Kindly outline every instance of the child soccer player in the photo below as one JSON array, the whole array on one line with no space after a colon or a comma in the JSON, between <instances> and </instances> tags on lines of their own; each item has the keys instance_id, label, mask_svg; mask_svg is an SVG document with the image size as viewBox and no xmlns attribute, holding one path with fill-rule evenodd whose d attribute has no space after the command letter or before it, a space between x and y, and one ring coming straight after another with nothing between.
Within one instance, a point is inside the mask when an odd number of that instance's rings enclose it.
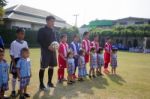
<instances>
[{"instance_id":1,"label":"child soccer player","mask_svg":"<svg viewBox=\"0 0 150 99\"><path fill-rule=\"evenodd\" d=\"M112 74L116 74L117 61L117 48L112 48L111 59L111 65L112 69L111 70Z\"/></svg>"},{"instance_id":2,"label":"child soccer player","mask_svg":"<svg viewBox=\"0 0 150 99\"><path fill-rule=\"evenodd\" d=\"M109 73L108 67L110 60L110 55L112 50L111 39L112 38L107 37L104 50L105 50L104 53L104 73Z\"/></svg>"},{"instance_id":3,"label":"child soccer player","mask_svg":"<svg viewBox=\"0 0 150 99\"><path fill-rule=\"evenodd\" d=\"M84 32L83 37L82 44L82 48L85 52L85 63L87 64L89 62L89 58L90 46L91 45L89 39L89 34L91 33L87 32ZM87 74L87 70L86 70L86 74ZM85 68L86 69L86 66Z\"/></svg>"},{"instance_id":4,"label":"child soccer player","mask_svg":"<svg viewBox=\"0 0 150 99\"><path fill-rule=\"evenodd\" d=\"M85 77L87 73L85 67L85 53L83 49L80 49L79 52L78 67L78 81L83 81L83 77Z\"/></svg>"},{"instance_id":5,"label":"child soccer player","mask_svg":"<svg viewBox=\"0 0 150 99\"><path fill-rule=\"evenodd\" d=\"M99 48L99 36L98 35L94 35L94 39L91 43L91 47L95 47L97 52ZM98 75L99 75L98 68L97 66L96 73Z\"/></svg>"},{"instance_id":6,"label":"child soccer player","mask_svg":"<svg viewBox=\"0 0 150 99\"><path fill-rule=\"evenodd\" d=\"M97 55L98 67L97 75L99 76L100 75L101 77L102 74L101 69L103 65L104 67L104 60L103 56L104 58L103 53L103 48L101 47L100 46L97 52Z\"/></svg>"},{"instance_id":7,"label":"child soccer player","mask_svg":"<svg viewBox=\"0 0 150 99\"><path fill-rule=\"evenodd\" d=\"M95 75L95 70L97 67L97 55L95 47L92 47L90 51L90 67L89 74L89 78L93 77L93 78L97 77ZM92 75L92 76L91 77L91 75Z\"/></svg>"},{"instance_id":8,"label":"child soccer player","mask_svg":"<svg viewBox=\"0 0 150 99\"><path fill-rule=\"evenodd\" d=\"M31 74L31 66L29 56L29 49L27 48L23 48L21 51L21 57L17 63L16 67L17 69L18 78L20 82L20 99L25 99L26 97L30 97L29 93L28 95L27 92L27 86L29 85Z\"/></svg>"},{"instance_id":9,"label":"child soccer player","mask_svg":"<svg viewBox=\"0 0 150 99\"><path fill-rule=\"evenodd\" d=\"M25 33L24 29L20 28L18 28L16 32L17 34L17 36L16 40L15 40L11 43L10 50L11 63L11 67L9 68L12 70L10 70L13 76L12 79L12 91L11 95L12 97L16 97L16 93L15 89L16 85L17 73L16 65L21 56L20 51L21 53L22 48L28 48L28 45L26 41L24 41Z\"/></svg>"},{"instance_id":10,"label":"child soccer player","mask_svg":"<svg viewBox=\"0 0 150 99\"><path fill-rule=\"evenodd\" d=\"M61 38L61 40L58 50L58 67L59 65L58 70L58 81L61 83L64 79L65 81L64 76L64 71L65 69L67 64L66 63L67 59L65 58L67 58L68 48L67 40L67 36L68 35L65 34L61 35L60 40Z\"/></svg>"},{"instance_id":11,"label":"child soccer player","mask_svg":"<svg viewBox=\"0 0 150 99\"><path fill-rule=\"evenodd\" d=\"M8 71L9 67L6 61L5 59L4 61L4 51L1 47L0 50L0 99L4 99L7 97L4 97L5 91L9 90L8 89L8 84L9 76Z\"/></svg>"},{"instance_id":12,"label":"child soccer player","mask_svg":"<svg viewBox=\"0 0 150 99\"><path fill-rule=\"evenodd\" d=\"M70 51L69 53L68 51L67 58L67 65L68 79L68 84L70 84L74 83L74 78L73 77L75 65L73 55L74 54Z\"/></svg>"},{"instance_id":13,"label":"child soccer player","mask_svg":"<svg viewBox=\"0 0 150 99\"><path fill-rule=\"evenodd\" d=\"M76 73L76 69L78 65L78 61L79 55L78 55L80 47L79 39L80 39L78 35L76 33L73 38L73 40L70 45L71 50L73 51L75 63L75 70L73 76L75 78L77 78L75 74Z\"/></svg>"}]
</instances>

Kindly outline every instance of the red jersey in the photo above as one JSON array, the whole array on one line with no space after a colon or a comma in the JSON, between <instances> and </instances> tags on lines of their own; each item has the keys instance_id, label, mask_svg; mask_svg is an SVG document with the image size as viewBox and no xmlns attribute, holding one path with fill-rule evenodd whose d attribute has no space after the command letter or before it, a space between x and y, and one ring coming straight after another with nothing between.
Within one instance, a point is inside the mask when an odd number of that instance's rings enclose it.
<instances>
[{"instance_id":1,"label":"red jersey","mask_svg":"<svg viewBox=\"0 0 150 99\"><path fill-rule=\"evenodd\" d=\"M105 49L104 47L105 53L109 53L109 55L112 49L112 45L111 44L106 42L105 45Z\"/></svg>"},{"instance_id":2,"label":"red jersey","mask_svg":"<svg viewBox=\"0 0 150 99\"><path fill-rule=\"evenodd\" d=\"M62 58L60 54L61 54L65 57L67 57L68 49L68 44L66 43L60 42L59 48L58 51L58 59L59 67L62 68L66 68L66 60L63 59L65 58Z\"/></svg>"},{"instance_id":3,"label":"red jersey","mask_svg":"<svg viewBox=\"0 0 150 99\"><path fill-rule=\"evenodd\" d=\"M90 46L91 45L89 40L85 39L83 39L82 44L82 49L84 49L86 53L85 56L85 62L88 63L89 62L89 58Z\"/></svg>"},{"instance_id":4,"label":"red jersey","mask_svg":"<svg viewBox=\"0 0 150 99\"><path fill-rule=\"evenodd\" d=\"M90 45L91 45L89 40L85 39L83 39L82 44L82 48L86 51L84 52L89 53L90 51Z\"/></svg>"}]
</instances>

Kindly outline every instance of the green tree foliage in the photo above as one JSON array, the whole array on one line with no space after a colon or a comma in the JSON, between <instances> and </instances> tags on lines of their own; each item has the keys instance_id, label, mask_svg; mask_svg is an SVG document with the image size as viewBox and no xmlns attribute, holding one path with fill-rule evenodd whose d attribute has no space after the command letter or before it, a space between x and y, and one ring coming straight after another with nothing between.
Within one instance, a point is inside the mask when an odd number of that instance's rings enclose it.
<instances>
[{"instance_id":1,"label":"green tree foliage","mask_svg":"<svg viewBox=\"0 0 150 99\"><path fill-rule=\"evenodd\" d=\"M0 24L3 24L3 21L4 9L3 7L7 5L7 4L6 0L0 0Z\"/></svg>"},{"instance_id":2,"label":"green tree foliage","mask_svg":"<svg viewBox=\"0 0 150 99\"><path fill-rule=\"evenodd\" d=\"M90 31L91 33L95 33L106 36L127 36L125 37L134 36L144 36L142 37L146 36L150 36L150 25L148 24L144 24L146 25L137 25L123 26L116 26L111 29L104 29L100 28L92 29Z\"/></svg>"}]
</instances>

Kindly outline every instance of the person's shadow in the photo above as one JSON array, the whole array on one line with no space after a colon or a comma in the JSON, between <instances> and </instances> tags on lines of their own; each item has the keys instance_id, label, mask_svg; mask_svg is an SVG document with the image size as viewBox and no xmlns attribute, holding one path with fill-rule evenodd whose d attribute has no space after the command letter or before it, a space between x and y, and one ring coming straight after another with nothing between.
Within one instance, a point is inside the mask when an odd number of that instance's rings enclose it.
<instances>
[{"instance_id":1,"label":"person's shadow","mask_svg":"<svg viewBox=\"0 0 150 99\"><path fill-rule=\"evenodd\" d=\"M115 74L108 74L107 76L114 82L120 85L123 85L125 83L127 82L119 75L117 74L113 75Z\"/></svg>"},{"instance_id":2,"label":"person's shadow","mask_svg":"<svg viewBox=\"0 0 150 99\"><path fill-rule=\"evenodd\" d=\"M42 91L37 91L37 92L33 97L33 99L60 99L65 97L66 99L70 99L74 97L78 97L81 96L82 98L82 95L88 94L92 96L94 93L92 89L93 88L101 89L105 89L106 86L108 86L108 83L106 78L102 77L98 77L91 80L87 79L85 81L81 82L76 81L76 83L72 85L67 85L67 83L65 82L62 84L58 83L56 84L56 88L49 89L51 90L49 91L44 92Z\"/></svg>"}]
</instances>

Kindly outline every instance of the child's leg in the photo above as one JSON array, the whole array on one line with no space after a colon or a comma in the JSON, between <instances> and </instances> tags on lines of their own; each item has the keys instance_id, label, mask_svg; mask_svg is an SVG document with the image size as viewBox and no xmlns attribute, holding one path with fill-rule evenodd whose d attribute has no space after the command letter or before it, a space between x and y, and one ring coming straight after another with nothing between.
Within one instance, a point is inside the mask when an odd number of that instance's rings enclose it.
<instances>
[{"instance_id":1,"label":"child's leg","mask_svg":"<svg viewBox=\"0 0 150 99\"><path fill-rule=\"evenodd\" d=\"M12 81L12 91L15 91L16 83L17 76L13 74Z\"/></svg>"},{"instance_id":2,"label":"child's leg","mask_svg":"<svg viewBox=\"0 0 150 99\"><path fill-rule=\"evenodd\" d=\"M92 68L90 68L89 72L89 76L91 76L92 70Z\"/></svg>"},{"instance_id":3,"label":"child's leg","mask_svg":"<svg viewBox=\"0 0 150 99\"><path fill-rule=\"evenodd\" d=\"M93 75L95 75L95 68L93 68Z\"/></svg>"},{"instance_id":4,"label":"child's leg","mask_svg":"<svg viewBox=\"0 0 150 99\"><path fill-rule=\"evenodd\" d=\"M114 74L116 74L116 67L114 67Z\"/></svg>"},{"instance_id":5,"label":"child's leg","mask_svg":"<svg viewBox=\"0 0 150 99\"><path fill-rule=\"evenodd\" d=\"M63 70L64 69L60 68L58 70L58 80L62 80Z\"/></svg>"},{"instance_id":6,"label":"child's leg","mask_svg":"<svg viewBox=\"0 0 150 99\"><path fill-rule=\"evenodd\" d=\"M2 89L0 92L0 99L4 99L4 93L5 93Z\"/></svg>"},{"instance_id":7,"label":"child's leg","mask_svg":"<svg viewBox=\"0 0 150 99\"><path fill-rule=\"evenodd\" d=\"M112 75L113 73L113 66L111 69Z\"/></svg>"},{"instance_id":8,"label":"child's leg","mask_svg":"<svg viewBox=\"0 0 150 99\"><path fill-rule=\"evenodd\" d=\"M101 69L101 65L99 68L99 73L102 74Z\"/></svg>"}]
</instances>

